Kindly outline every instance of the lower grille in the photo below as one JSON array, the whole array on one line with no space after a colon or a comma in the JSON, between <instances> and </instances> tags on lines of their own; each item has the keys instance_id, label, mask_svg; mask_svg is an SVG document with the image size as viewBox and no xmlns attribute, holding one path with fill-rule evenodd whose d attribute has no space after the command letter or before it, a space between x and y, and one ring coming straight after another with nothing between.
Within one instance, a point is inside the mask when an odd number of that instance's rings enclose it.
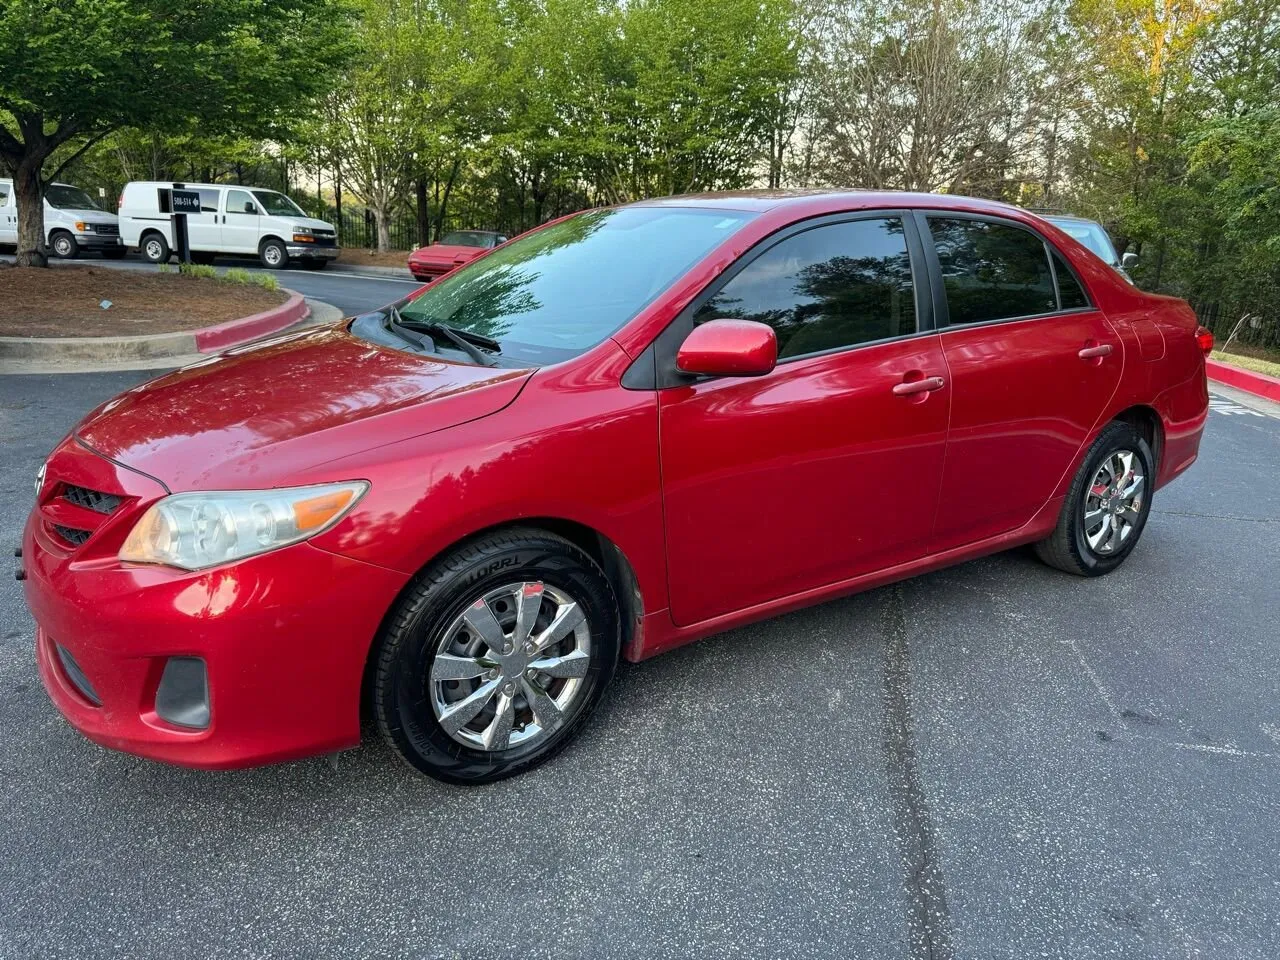
<instances>
[{"instance_id":1,"label":"lower grille","mask_svg":"<svg viewBox=\"0 0 1280 960\"><path fill-rule=\"evenodd\" d=\"M62 525L54 524L52 529L64 540L74 546L80 546L90 537L91 531L84 530L68 527Z\"/></svg>"}]
</instances>

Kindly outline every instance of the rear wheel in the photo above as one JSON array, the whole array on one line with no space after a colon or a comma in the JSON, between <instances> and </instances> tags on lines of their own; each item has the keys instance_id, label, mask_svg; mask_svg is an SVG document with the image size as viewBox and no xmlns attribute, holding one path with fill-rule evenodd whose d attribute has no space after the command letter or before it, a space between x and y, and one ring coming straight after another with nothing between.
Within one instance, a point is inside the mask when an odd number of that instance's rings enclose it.
<instances>
[{"instance_id":1,"label":"rear wheel","mask_svg":"<svg viewBox=\"0 0 1280 960\"><path fill-rule=\"evenodd\" d=\"M79 253L79 246L73 235L65 231L55 231L50 238L50 245L54 254L61 259L75 259Z\"/></svg>"},{"instance_id":2,"label":"rear wheel","mask_svg":"<svg viewBox=\"0 0 1280 960\"><path fill-rule=\"evenodd\" d=\"M287 249L279 239L267 239L261 244L259 253L261 264L270 269L279 269L287 266L289 259Z\"/></svg>"},{"instance_id":3,"label":"rear wheel","mask_svg":"<svg viewBox=\"0 0 1280 960\"><path fill-rule=\"evenodd\" d=\"M1075 477L1053 534L1036 545L1037 554L1048 564L1064 571L1084 576L1099 576L1117 568L1135 547L1145 526L1150 509L1151 486L1154 480L1154 455L1145 438L1129 423L1113 422L1106 427L1091 446Z\"/></svg>"},{"instance_id":4,"label":"rear wheel","mask_svg":"<svg viewBox=\"0 0 1280 960\"><path fill-rule=\"evenodd\" d=\"M144 258L149 262L157 264L168 263L171 253L168 243L161 234L153 232L145 235L140 242L140 250Z\"/></svg>"},{"instance_id":5,"label":"rear wheel","mask_svg":"<svg viewBox=\"0 0 1280 960\"><path fill-rule=\"evenodd\" d=\"M372 701L379 729L390 746L413 768L445 782L480 785L527 771L550 759L566 746L594 710L614 672L619 652L619 612L612 588L597 564L573 543L545 531L519 527L472 541L433 565L407 592L386 626L374 664Z\"/></svg>"}]
</instances>

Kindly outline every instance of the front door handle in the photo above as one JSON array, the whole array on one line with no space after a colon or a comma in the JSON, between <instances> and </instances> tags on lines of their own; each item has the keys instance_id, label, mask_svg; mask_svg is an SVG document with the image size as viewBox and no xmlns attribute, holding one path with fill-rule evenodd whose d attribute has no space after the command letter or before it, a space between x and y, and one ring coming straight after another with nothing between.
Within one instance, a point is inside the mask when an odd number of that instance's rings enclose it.
<instances>
[{"instance_id":1,"label":"front door handle","mask_svg":"<svg viewBox=\"0 0 1280 960\"><path fill-rule=\"evenodd\" d=\"M902 396L935 391L944 387L945 383L944 378L935 376L899 383L893 386L892 391L895 395Z\"/></svg>"},{"instance_id":2,"label":"front door handle","mask_svg":"<svg viewBox=\"0 0 1280 960\"><path fill-rule=\"evenodd\" d=\"M1078 356L1082 359L1100 358L1110 355L1113 351L1113 347L1109 344L1099 344L1082 348L1078 352Z\"/></svg>"}]
</instances>

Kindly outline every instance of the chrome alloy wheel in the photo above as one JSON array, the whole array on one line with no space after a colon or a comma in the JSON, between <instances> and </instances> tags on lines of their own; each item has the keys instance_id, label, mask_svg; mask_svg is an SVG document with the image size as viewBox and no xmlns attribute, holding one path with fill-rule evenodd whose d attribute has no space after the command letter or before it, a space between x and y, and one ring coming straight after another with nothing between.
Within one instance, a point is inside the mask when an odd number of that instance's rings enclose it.
<instances>
[{"instance_id":1,"label":"chrome alloy wheel","mask_svg":"<svg viewBox=\"0 0 1280 960\"><path fill-rule=\"evenodd\" d=\"M1083 521L1084 534L1091 551L1100 556L1107 556L1115 553L1133 534L1142 515L1145 492L1145 478L1141 460L1133 451L1122 449L1112 453L1100 465L1085 494Z\"/></svg>"},{"instance_id":2,"label":"chrome alloy wheel","mask_svg":"<svg viewBox=\"0 0 1280 960\"><path fill-rule=\"evenodd\" d=\"M144 253L147 259L153 262L160 262L164 254L164 246L159 239L151 238L144 245Z\"/></svg>"},{"instance_id":3,"label":"chrome alloy wheel","mask_svg":"<svg viewBox=\"0 0 1280 960\"><path fill-rule=\"evenodd\" d=\"M550 737L564 722L576 698L582 693L591 658L591 630L582 607L563 591L540 582L511 583L481 595L451 623L440 640L430 669L429 690L433 711L442 729L454 740L472 749L492 752L530 744Z\"/></svg>"}]
</instances>

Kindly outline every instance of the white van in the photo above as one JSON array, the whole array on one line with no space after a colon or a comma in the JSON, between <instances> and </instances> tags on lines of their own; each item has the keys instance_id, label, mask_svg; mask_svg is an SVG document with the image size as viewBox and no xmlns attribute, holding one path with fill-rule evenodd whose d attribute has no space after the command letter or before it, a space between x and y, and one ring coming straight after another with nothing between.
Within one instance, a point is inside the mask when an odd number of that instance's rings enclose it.
<instances>
[{"instance_id":1,"label":"white van","mask_svg":"<svg viewBox=\"0 0 1280 960\"><path fill-rule=\"evenodd\" d=\"M44 219L47 246L56 256L66 259L76 258L81 251L97 251L108 257L117 258L124 256L126 247L121 243L117 215L101 210L90 196L80 188L66 183L53 183L46 190L44 205ZM11 179L0 179L0 245L16 245L18 241L18 220L16 196Z\"/></svg>"},{"instance_id":2,"label":"white van","mask_svg":"<svg viewBox=\"0 0 1280 960\"><path fill-rule=\"evenodd\" d=\"M218 254L257 256L267 268L282 268L294 259L309 267L320 268L339 255L334 225L308 216L286 195L270 189L226 184L184 184L184 189L198 191L201 198L201 213L187 215L188 237L194 261L209 262ZM139 249L146 260L156 263L167 263L175 248L170 213L160 212L160 189L172 189L173 182L129 182L119 198L120 236L127 247Z\"/></svg>"}]
</instances>

